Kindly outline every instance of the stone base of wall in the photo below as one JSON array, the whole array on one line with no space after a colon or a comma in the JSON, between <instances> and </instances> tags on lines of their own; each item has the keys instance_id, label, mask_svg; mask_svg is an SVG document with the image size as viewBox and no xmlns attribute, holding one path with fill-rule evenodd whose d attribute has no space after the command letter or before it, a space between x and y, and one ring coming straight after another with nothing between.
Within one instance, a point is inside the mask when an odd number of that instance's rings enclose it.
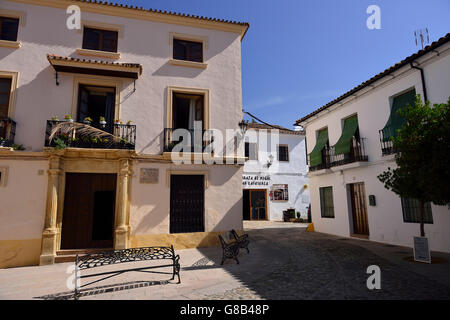
<instances>
[{"instance_id":1,"label":"stone base of wall","mask_svg":"<svg viewBox=\"0 0 450 320\"><path fill-rule=\"evenodd\" d=\"M28 240L0 240L0 268L22 267L23 266L39 265L39 259L41 251L41 239L30 239Z\"/></svg>"},{"instance_id":2,"label":"stone base of wall","mask_svg":"<svg viewBox=\"0 0 450 320\"><path fill-rule=\"evenodd\" d=\"M158 246L168 246L173 245L175 250L202 247L207 247L220 246L220 242L218 236L220 234L226 234L229 230L221 232L204 232L190 233L168 234L158 234L136 235L132 235L130 239L131 248ZM240 234L243 230L236 230Z\"/></svg>"}]
</instances>

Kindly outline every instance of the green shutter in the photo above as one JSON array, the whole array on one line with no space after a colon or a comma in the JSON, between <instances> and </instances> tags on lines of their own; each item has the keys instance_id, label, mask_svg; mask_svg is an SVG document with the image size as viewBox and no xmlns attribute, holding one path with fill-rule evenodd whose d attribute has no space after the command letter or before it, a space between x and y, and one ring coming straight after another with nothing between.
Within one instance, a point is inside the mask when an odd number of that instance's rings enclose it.
<instances>
[{"instance_id":1,"label":"green shutter","mask_svg":"<svg viewBox=\"0 0 450 320\"><path fill-rule=\"evenodd\" d=\"M358 127L358 122L356 114L355 116L349 118L345 120L343 129L342 134L338 141L334 146L335 150L335 154L342 154L349 153L350 151L350 146L352 137L354 136Z\"/></svg>"},{"instance_id":2,"label":"green shutter","mask_svg":"<svg viewBox=\"0 0 450 320\"><path fill-rule=\"evenodd\" d=\"M322 163L322 151L328 141L328 130L326 129L321 131L320 131L317 138L316 144L314 148L310 154L310 166L316 166Z\"/></svg>"},{"instance_id":3,"label":"green shutter","mask_svg":"<svg viewBox=\"0 0 450 320\"><path fill-rule=\"evenodd\" d=\"M416 94L414 89L401 95L394 98L390 116L385 126L382 130L383 136L383 141L389 141L393 137L397 136L397 130L401 128L405 121L403 117L400 116L397 112L408 104L413 107L414 105Z\"/></svg>"}]
</instances>

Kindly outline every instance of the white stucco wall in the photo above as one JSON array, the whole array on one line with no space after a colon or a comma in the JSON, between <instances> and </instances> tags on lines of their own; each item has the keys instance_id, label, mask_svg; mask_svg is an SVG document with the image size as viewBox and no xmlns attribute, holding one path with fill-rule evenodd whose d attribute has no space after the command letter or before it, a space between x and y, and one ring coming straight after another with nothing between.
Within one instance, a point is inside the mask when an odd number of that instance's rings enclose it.
<instances>
[{"instance_id":1,"label":"white stucco wall","mask_svg":"<svg viewBox=\"0 0 450 320\"><path fill-rule=\"evenodd\" d=\"M419 223L403 223L401 200L397 195L385 189L382 183L378 181L377 176L389 167L395 167L394 155L382 156L379 138L379 130L383 128L389 117L392 97L413 87L423 97L423 92L420 74L419 70L410 70L409 65L394 73L395 78L388 76L378 82L383 84L372 89L368 88L362 90L365 94L351 100L338 107L334 106L314 117L310 118L307 123L303 123L305 129L309 154L316 144L316 132L324 127L328 127L330 145L334 145L341 135L343 124L342 119L357 113L360 135L364 139L365 147L369 162L357 168L341 170L334 167L326 173L318 175L314 172L309 173L312 211L312 217L316 231L345 236L349 236L351 232L351 205L348 201L347 184L359 182L364 182L365 188L370 238L371 240L413 247L413 236L419 235ZM450 95L450 45L446 44L438 49L442 53L430 61L427 55L420 60L421 64L425 71L425 76L428 98L432 103L445 103ZM432 250L450 252L450 210L445 206L438 206L432 205L433 224L425 224L425 232L429 239ZM335 218L321 218L320 206L319 187L333 186L333 195ZM376 206L369 206L368 195L376 195Z\"/></svg>"},{"instance_id":2,"label":"white stucco wall","mask_svg":"<svg viewBox=\"0 0 450 320\"><path fill-rule=\"evenodd\" d=\"M21 160L8 160L0 159L0 168L7 168L7 173L5 185L0 187L0 240L10 240L41 239L44 223L46 200L48 178L47 174L48 164L46 160L37 161Z\"/></svg>"},{"instance_id":3,"label":"white stucco wall","mask_svg":"<svg viewBox=\"0 0 450 320\"><path fill-rule=\"evenodd\" d=\"M210 127L222 130L227 128L236 129L242 117L241 66L241 39L238 33L133 19L82 12L82 20L124 25L123 38L119 38L118 50L121 54L121 59L114 62L140 63L143 67L143 73L136 83L136 92L133 93L133 81L121 78L120 107L120 118L125 122L131 119L137 127L137 144L136 149L137 153L157 154L162 152L163 130L166 123L166 102L168 86L175 86L206 89L210 89ZM81 56L77 56L75 50L82 47L82 32L66 29L67 14L61 9L49 7L29 5L8 1L1 1L0 8L26 12L26 25L19 27L18 40L23 46L18 49L0 47L0 71L20 71L15 111L12 117L17 123L15 143L24 145L28 151L41 151L44 144L46 120L57 115L61 120L65 114L71 113L73 93L73 74L59 73L59 87L55 83L55 72L47 60L46 54L52 54L98 60L109 59ZM208 37L208 46L204 53L204 62L208 64L207 69L201 69L169 65L168 61L172 58L172 47L169 43L169 32Z\"/></svg>"},{"instance_id":4,"label":"white stucco wall","mask_svg":"<svg viewBox=\"0 0 450 320\"><path fill-rule=\"evenodd\" d=\"M169 234L170 216L170 191L167 179L167 171L183 171L183 173L202 174L206 172L208 183L205 193L205 232L211 232L228 231L232 229L242 230L242 194L238 192L230 192L230 190L239 190L242 182L242 166L204 166L200 165L180 166L169 164L137 163L134 170L134 174L131 181L132 195L130 202L130 226L132 235L153 234ZM140 184L139 173L141 168L154 168L159 170L159 180L157 184Z\"/></svg>"},{"instance_id":5,"label":"white stucco wall","mask_svg":"<svg viewBox=\"0 0 450 320\"><path fill-rule=\"evenodd\" d=\"M46 121L57 115L62 120L65 114L71 113L74 96L74 76L85 77L91 76L59 73L59 87L55 82L55 72L47 60L47 54L124 63L140 63L144 71L136 83L136 92L133 93L133 81L128 79L94 76L98 79L120 81L120 111L117 117L125 121L132 120L137 127L136 153L141 154L162 154L163 131L166 126L167 88L170 86L209 90L209 127L220 130L237 129L242 116L241 59L241 33L194 27L86 12L82 12L82 20L119 25L123 25L123 37L118 38L118 51L121 55L120 61L102 58L76 55L76 50L82 47L82 32L65 28L67 15L64 9L1 0L0 9L26 12L26 24L19 26L18 39L22 48L14 49L0 46L0 71L19 72L14 113L10 116L17 122L15 144L23 144L27 151L42 151L44 145ZM48 161L31 162L12 160L6 163L10 168L8 185L0 190L1 214L0 239L16 239L41 238L45 213ZM228 165L208 166L200 164L200 170L209 172L210 185L205 191L205 231L242 230L242 166ZM170 194L163 175L157 185L141 185L136 172L131 182L130 219L132 235L168 233ZM207 47L204 51L204 62L208 64L206 69L169 65L169 61L172 57L172 46L170 42L170 32L207 38ZM160 168L161 176L170 165L149 163L132 168L138 173L142 166ZM43 176L37 176L37 169L45 170ZM183 170L192 170L192 166L181 166Z\"/></svg>"},{"instance_id":6,"label":"white stucco wall","mask_svg":"<svg viewBox=\"0 0 450 320\"><path fill-rule=\"evenodd\" d=\"M283 220L283 210L290 208L294 208L300 213L302 218L307 218L307 207L309 204L309 188L303 186L308 185L307 169L305 151L305 135L283 134L279 134L278 138L271 142L271 138L266 139L267 143L261 143L261 135L269 131L248 129L249 141L258 143L258 160L248 160L244 166L244 177L268 177L268 185L243 185L244 189L267 189L267 194L268 220ZM269 194L273 184L288 184L289 201L271 201ZM277 147L278 144L289 145L289 162L278 162ZM273 163L268 169L266 165L271 154L273 157ZM250 138L253 134L255 138Z\"/></svg>"}]
</instances>

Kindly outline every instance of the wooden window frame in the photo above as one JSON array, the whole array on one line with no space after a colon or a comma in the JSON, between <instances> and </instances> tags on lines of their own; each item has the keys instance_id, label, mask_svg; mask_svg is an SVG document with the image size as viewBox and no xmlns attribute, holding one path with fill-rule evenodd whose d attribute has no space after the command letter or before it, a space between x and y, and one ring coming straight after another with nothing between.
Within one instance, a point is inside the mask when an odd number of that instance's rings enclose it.
<instances>
[{"instance_id":1,"label":"wooden window frame","mask_svg":"<svg viewBox=\"0 0 450 320\"><path fill-rule=\"evenodd\" d=\"M185 34L170 32L169 35L169 41L170 55L171 59L169 60L169 64L177 66L181 66L188 67L204 69L207 67L207 63L205 61L205 54L208 47L208 37L204 36L193 35ZM173 53L174 49L174 40L179 40L186 41L202 43L202 62L191 61L187 60L174 59Z\"/></svg>"},{"instance_id":2,"label":"wooden window frame","mask_svg":"<svg viewBox=\"0 0 450 320\"><path fill-rule=\"evenodd\" d=\"M320 187L319 190L320 209L321 211L321 218L329 218L333 219L335 218L335 214L334 207L335 209L333 195L333 187L331 186L326 186L324 187ZM326 190L324 189L331 189L332 204L333 214L332 216L328 215L325 215L326 210L325 209L325 199L322 194L322 190Z\"/></svg>"},{"instance_id":3,"label":"wooden window frame","mask_svg":"<svg viewBox=\"0 0 450 320\"><path fill-rule=\"evenodd\" d=\"M17 29L16 36L14 40L2 39L0 38L0 47L20 48L21 46L20 42L18 40L19 34L19 30L21 26L21 17L13 14L2 14L2 12L6 12L4 10L0 10L0 37L2 36L2 23L4 19L15 20L17 20Z\"/></svg>"},{"instance_id":4,"label":"wooden window frame","mask_svg":"<svg viewBox=\"0 0 450 320\"><path fill-rule=\"evenodd\" d=\"M203 108L204 108L203 113L203 129L208 131L210 122L209 120L210 114L209 110L210 108L209 93L209 89L183 87L169 86L167 90L167 94L166 117L166 128L172 128L173 118L173 94L176 93L198 95L203 95L204 99Z\"/></svg>"},{"instance_id":5,"label":"wooden window frame","mask_svg":"<svg viewBox=\"0 0 450 320\"><path fill-rule=\"evenodd\" d=\"M288 162L290 161L289 150L289 145L287 144L280 144L278 145L277 146L277 157L279 162ZM281 153L280 152L280 147L286 147L287 149L287 160L281 160L280 157Z\"/></svg>"},{"instance_id":6,"label":"wooden window frame","mask_svg":"<svg viewBox=\"0 0 450 320\"><path fill-rule=\"evenodd\" d=\"M109 54L117 54L118 52L119 32L118 30L113 30L104 28L100 28L95 26L89 26L85 25L87 26L83 26L82 50L87 50L91 51L104 53ZM100 32L100 37L98 45L98 49L95 49L85 48L85 43L86 33L88 29L90 30L94 30L98 32ZM103 33L106 32L112 32L116 33L117 36L115 46L115 50L113 51L103 50L102 45L103 47Z\"/></svg>"},{"instance_id":7,"label":"wooden window frame","mask_svg":"<svg viewBox=\"0 0 450 320\"><path fill-rule=\"evenodd\" d=\"M14 117L15 106L16 102L16 94L17 90L19 73L18 72L0 71L0 78L7 78L11 79L11 84L10 89L9 100L8 113L7 117L12 118Z\"/></svg>"}]
</instances>

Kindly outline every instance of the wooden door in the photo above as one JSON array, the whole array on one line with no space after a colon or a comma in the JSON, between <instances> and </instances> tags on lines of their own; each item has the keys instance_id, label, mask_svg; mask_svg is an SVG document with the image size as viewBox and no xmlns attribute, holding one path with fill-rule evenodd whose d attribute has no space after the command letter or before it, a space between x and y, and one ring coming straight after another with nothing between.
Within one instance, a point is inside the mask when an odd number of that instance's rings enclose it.
<instances>
[{"instance_id":1,"label":"wooden door","mask_svg":"<svg viewBox=\"0 0 450 320\"><path fill-rule=\"evenodd\" d=\"M204 175L171 175L170 188L170 233L179 233L204 232Z\"/></svg>"},{"instance_id":2,"label":"wooden door","mask_svg":"<svg viewBox=\"0 0 450 320\"><path fill-rule=\"evenodd\" d=\"M359 235L369 235L369 230L367 214L367 210L365 198L365 192L364 183L356 183L354 184L350 184L350 195L352 207L353 225L353 233Z\"/></svg>"},{"instance_id":3,"label":"wooden door","mask_svg":"<svg viewBox=\"0 0 450 320\"><path fill-rule=\"evenodd\" d=\"M266 194L266 190L262 189L264 190L250 190L250 219L253 220L267 220L267 211Z\"/></svg>"},{"instance_id":4,"label":"wooden door","mask_svg":"<svg viewBox=\"0 0 450 320\"><path fill-rule=\"evenodd\" d=\"M111 248L113 247L115 204L116 184L117 174L66 173L66 178L61 243L61 249Z\"/></svg>"}]
</instances>

